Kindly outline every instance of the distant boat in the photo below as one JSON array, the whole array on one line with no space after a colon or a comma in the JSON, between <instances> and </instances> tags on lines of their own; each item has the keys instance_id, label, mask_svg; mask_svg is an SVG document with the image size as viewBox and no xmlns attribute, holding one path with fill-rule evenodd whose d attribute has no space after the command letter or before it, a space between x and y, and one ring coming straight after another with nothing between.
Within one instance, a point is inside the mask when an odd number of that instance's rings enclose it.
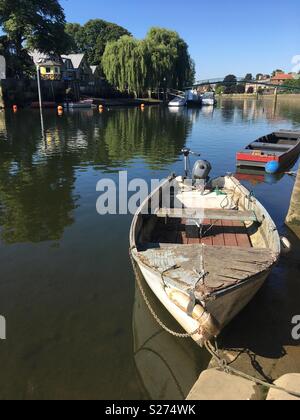
<instances>
[{"instance_id":1,"label":"distant boat","mask_svg":"<svg viewBox=\"0 0 300 420\"><path fill-rule=\"evenodd\" d=\"M187 101L186 98L182 97L178 97L180 96L176 97L173 100L169 102L168 106L171 107L183 107L187 105Z\"/></svg>"},{"instance_id":2,"label":"distant boat","mask_svg":"<svg viewBox=\"0 0 300 420\"><path fill-rule=\"evenodd\" d=\"M288 166L299 157L300 150L300 131L289 131L281 130L262 137L247 146L245 150L237 153L237 166L264 168L268 171L268 165L272 173L275 173Z\"/></svg>"},{"instance_id":3,"label":"distant boat","mask_svg":"<svg viewBox=\"0 0 300 420\"><path fill-rule=\"evenodd\" d=\"M198 90L188 90L186 93L187 105L190 106L196 106L200 107L202 104L202 96L196 91Z\"/></svg>"},{"instance_id":4,"label":"distant boat","mask_svg":"<svg viewBox=\"0 0 300 420\"><path fill-rule=\"evenodd\" d=\"M78 102L69 102L64 103L64 108L76 109L83 108L92 108L93 106L93 99L85 99L87 100L82 100Z\"/></svg>"},{"instance_id":5,"label":"distant boat","mask_svg":"<svg viewBox=\"0 0 300 420\"><path fill-rule=\"evenodd\" d=\"M214 92L207 92L202 95L202 105L205 106L214 106L217 102L215 98L215 96Z\"/></svg>"}]
</instances>

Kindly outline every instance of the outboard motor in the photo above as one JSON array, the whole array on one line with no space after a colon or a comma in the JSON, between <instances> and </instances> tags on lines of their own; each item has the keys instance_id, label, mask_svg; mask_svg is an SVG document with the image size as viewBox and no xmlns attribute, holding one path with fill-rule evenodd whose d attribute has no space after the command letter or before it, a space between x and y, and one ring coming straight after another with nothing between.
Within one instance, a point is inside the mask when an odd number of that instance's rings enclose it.
<instances>
[{"instance_id":1,"label":"outboard motor","mask_svg":"<svg viewBox=\"0 0 300 420\"><path fill-rule=\"evenodd\" d=\"M193 180L202 180L206 182L209 180L209 175L211 171L212 168L210 163L208 161L204 160L198 160L195 164L193 168L192 177Z\"/></svg>"}]
</instances>

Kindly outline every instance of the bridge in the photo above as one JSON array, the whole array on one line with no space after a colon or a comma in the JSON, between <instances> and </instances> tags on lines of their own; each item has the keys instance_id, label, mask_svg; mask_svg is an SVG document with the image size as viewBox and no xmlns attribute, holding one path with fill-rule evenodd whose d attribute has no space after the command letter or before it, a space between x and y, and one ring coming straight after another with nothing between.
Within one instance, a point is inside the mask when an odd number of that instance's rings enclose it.
<instances>
[{"instance_id":1,"label":"bridge","mask_svg":"<svg viewBox=\"0 0 300 420\"><path fill-rule=\"evenodd\" d=\"M288 85L281 85L270 82L259 80L249 80L242 77L237 77L236 80L237 84L248 84L261 86L265 86L276 89L282 89L295 90L300 91L300 87L292 87ZM212 79L208 79L202 80L196 82L191 86L186 88L185 90L193 89L197 88L201 86L216 85L220 85L224 86L229 85L233 85L234 81L233 80L229 81L225 81L225 78L216 78Z\"/></svg>"}]
</instances>

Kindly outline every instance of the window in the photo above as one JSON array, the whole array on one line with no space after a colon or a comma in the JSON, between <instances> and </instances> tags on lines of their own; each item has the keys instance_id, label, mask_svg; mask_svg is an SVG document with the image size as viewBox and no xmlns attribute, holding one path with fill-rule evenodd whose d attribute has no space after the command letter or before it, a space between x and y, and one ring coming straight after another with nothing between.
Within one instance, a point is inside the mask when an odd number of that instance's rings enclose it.
<instances>
[{"instance_id":1,"label":"window","mask_svg":"<svg viewBox=\"0 0 300 420\"><path fill-rule=\"evenodd\" d=\"M55 67L55 73L58 74L59 72L59 68L57 67Z\"/></svg>"},{"instance_id":2,"label":"window","mask_svg":"<svg viewBox=\"0 0 300 420\"><path fill-rule=\"evenodd\" d=\"M51 68L50 67L46 67L46 73L49 74L51 73Z\"/></svg>"}]
</instances>

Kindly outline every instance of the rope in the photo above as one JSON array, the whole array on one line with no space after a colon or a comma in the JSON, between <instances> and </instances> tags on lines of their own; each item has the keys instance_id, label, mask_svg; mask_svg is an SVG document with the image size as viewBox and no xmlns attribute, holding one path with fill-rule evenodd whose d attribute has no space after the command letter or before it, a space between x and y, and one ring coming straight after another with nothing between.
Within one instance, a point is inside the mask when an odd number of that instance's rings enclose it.
<instances>
[{"instance_id":1,"label":"rope","mask_svg":"<svg viewBox=\"0 0 300 420\"><path fill-rule=\"evenodd\" d=\"M270 389L275 389L279 391L284 392L295 397L300 398L300 393L283 388L267 382L261 380L250 375L244 373L230 366L225 359L220 357L218 353L218 350L211 342L207 341L204 344L206 349L217 363L220 369L228 374L232 374L243 378ZM200 333L199 329L190 334L186 333L187 334L178 333L170 329L163 323L155 312L151 305L143 288L136 265L131 252L133 250L130 250L130 257L138 287L145 302L151 314L160 327L165 331L175 337L180 338L190 338L195 335Z\"/></svg>"},{"instance_id":2,"label":"rope","mask_svg":"<svg viewBox=\"0 0 300 420\"><path fill-rule=\"evenodd\" d=\"M279 391L284 392L300 399L300 393L294 391L288 390L270 383L266 382L254 377L244 373L230 366L225 359L220 357L218 354L218 350L213 346L211 342L205 342L205 346L207 350L211 355L218 365L224 372L233 374L244 378L255 383L263 386L270 389L275 389Z\"/></svg>"},{"instance_id":3,"label":"rope","mask_svg":"<svg viewBox=\"0 0 300 420\"><path fill-rule=\"evenodd\" d=\"M175 332L168 328L160 319L155 312L151 305L143 288L135 262L132 255L131 250L130 251L130 257L132 264L134 272L138 287L145 302L151 314L160 327L167 332L173 336L177 337L178 338L190 338L198 334L200 334L199 328L195 331L192 333L186 333L184 334Z\"/></svg>"}]
</instances>

